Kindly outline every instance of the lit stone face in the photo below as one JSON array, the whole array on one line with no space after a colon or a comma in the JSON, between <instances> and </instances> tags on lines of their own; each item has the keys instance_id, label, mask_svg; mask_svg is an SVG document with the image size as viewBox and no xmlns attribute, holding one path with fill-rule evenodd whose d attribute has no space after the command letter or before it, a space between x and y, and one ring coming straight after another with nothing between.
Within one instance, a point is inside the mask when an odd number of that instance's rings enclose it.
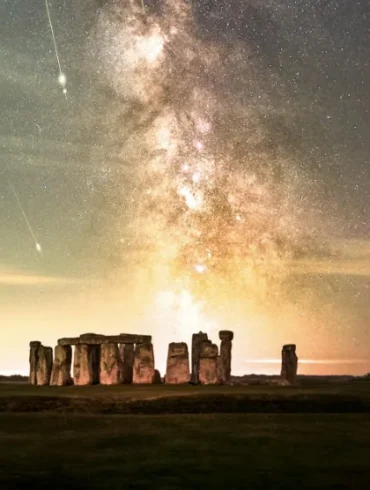
<instances>
[{"instance_id":1,"label":"lit stone face","mask_svg":"<svg viewBox=\"0 0 370 490\"><path fill-rule=\"evenodd\" d=\"M211 344L213 343L209 340L201 342L200 349L199 379L200 384L219 384L218 367L218 348L216 344Z\"/></svg>"},{"instance_id":2,"label":"lit stone face","mask_svg":"<svg viewBox=\"0 0 370 490\"><path fill-rule=\"evenodd\" d=\"M50 381L53 363L53 351L51 347L47 347L40 345L38 348L38 356L36 374L37 381L37 385L42 386L49 385Z\"/></svg>"},{"instance_id":3,"label":"lit stone face","mask_svg":"<svg viewBox=\"0 0 370 490\"><path fill-rule=\"evenodd\" d=\"M205 333L200 332L192 335L192 383L199 383L199 376L200 356L200 348L201 344L204 340L208 340L208 335Z\"/></svg>"},{"instance_id":4,"label":"lit stone face","mask_svg":"<svg viewBox=\"0 0 370 490\"><path fill-rule=\"evenodd\" d=\"M99 363L100 351L99 346L95 345L81 344L75 345L74 357L73 376L75 385L89 385L99 383Z\"/></svg>"},{"instance_id":5,"label":"lit stone face","mask_svg":"<svg viewBox=\"0 0 370 490\"><path fill-rule=\"evenodd\" d=\"M168 350L167 364L166 379L166 384L186 384L190 381L189 358L188 347L186 343L170 343Z\"/></svg>"},{"instance_id":6,"label":"lit stone face","mask_svg":"<svg viewBox=\"0 0 370 490\"><path fill-rule=\"evenodd\" d=\"M298 358L296 354L296 344L288 344L283 346L282 353L282 362L281 377L287 381L291 384L295 384L296 380L298 364Z\"/></svg>"},{"instance_id":7,"label":"lit stone face","mask_svg":"<svg viewBox=\"0 0 370 490\"><path fill-rule=\"evenodd\" d=\"M71 372L72 350L71 346L56 346L54 352L54 360L51 378L50 384L56 386L64 386L72 384Z\"/></svg>"},{"instance_id":8,"label":"lit stone face","mask_svg":"<svg viewBox=\"0 0 370 490\"><path fill-rule=\"evenodd\" d=\"M29 359L30 369L29 380L29 384L36 385L37 385L37 374L38 354L38 350L41 345L41 342L37 341L31 341L30 344L30 354Z\"/></svg>"},{"instance_id":9,"label":"lit stone face","mask_svg":"<svg viewBox=\"0 0 370 490\"><path fill-rule=\"evenodd\" d=\"M146 342L145 343L137 344L135 348L134 358L133 377L133 384L153 384L155 376L154 355L153 347L152 343Z\"/></svg>"},{"instance_id":10,"label":"lit stone face","mask_svg":"<svg viewBox=\"0 0 370 490\"><path fill-rule=\"evenodd\" d=\"M100 383L107 385L120 384L122 379L122 364L118 345L114 343L109 343L100 345Z\"/></svg>"}]
</instances>

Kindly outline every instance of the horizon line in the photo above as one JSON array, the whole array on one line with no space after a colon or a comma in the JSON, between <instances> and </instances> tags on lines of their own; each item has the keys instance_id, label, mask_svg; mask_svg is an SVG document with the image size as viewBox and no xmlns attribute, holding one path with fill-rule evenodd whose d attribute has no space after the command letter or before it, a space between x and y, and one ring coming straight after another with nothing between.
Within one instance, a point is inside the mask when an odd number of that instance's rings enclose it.
<instances>
[{"instance_id":1,"label":"horizon line","mask_svg":"<svg viewBox=\"0 0 370 490\"><path fill-rule=\"evenodd\" d=\"M363 359L298 359L298 363L305 364L363 364L370 363L370 358L365 360ZM244 361L244 364L280 364L282 359L251 359Z\"/></svg>"}]
</instances>

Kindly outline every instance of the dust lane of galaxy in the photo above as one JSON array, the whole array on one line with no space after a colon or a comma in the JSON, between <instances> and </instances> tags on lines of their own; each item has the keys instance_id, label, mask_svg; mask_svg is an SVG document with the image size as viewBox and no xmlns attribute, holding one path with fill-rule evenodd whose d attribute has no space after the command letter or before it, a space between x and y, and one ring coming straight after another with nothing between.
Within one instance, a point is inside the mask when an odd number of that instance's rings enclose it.
<instances>
[{"instance_id":1,"label":"dust lane of galaxy","mask_svg":"<svg viewBox=\"0 0 370 490\"><path fill-rule=\"evenodd\" d=\"M159 364L163 363L168 341L189 340L192 332L202 330L215 337L219 328L235 330L234 371L244 372L246 359L275 359L283 343L296 343L304 359L325 359L329 362L314 364L318 372L334 372L339 358L340 372L366 372L370 367L368 288L370 283L369 198L369 76L369 7L365 1L343 5L336 1L223 1L98 1L64 2L56 0L34 2L31 7L18 0L4 1L0 7L1 43L0 47L2 110L0 115L1 169L0 281L3 324L13 325L9 340L15 344L23 337L14 362L5 354L0 369L23 369L27 360L26 347L31 336L52 344L59 337L93 329L97 331L143 331L153 334Z\"/></svg>"}]
</instances>

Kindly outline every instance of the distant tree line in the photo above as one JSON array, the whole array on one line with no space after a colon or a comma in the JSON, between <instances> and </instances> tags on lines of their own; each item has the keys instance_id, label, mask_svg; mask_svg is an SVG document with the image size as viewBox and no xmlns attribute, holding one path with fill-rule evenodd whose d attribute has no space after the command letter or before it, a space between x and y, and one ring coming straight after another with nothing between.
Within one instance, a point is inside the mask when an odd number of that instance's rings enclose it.
<instances>
[{"instance_id":1,"label":"distant tree line","mask_svg":"<svg viewBox=\"0 0 370 490\"><path fill-rule=\"evenodd\" d=\"M28 380L28 376L27 376L16 374L12 375L0 375L0 382L27 382Z\"/></svg>"}]
</instances>

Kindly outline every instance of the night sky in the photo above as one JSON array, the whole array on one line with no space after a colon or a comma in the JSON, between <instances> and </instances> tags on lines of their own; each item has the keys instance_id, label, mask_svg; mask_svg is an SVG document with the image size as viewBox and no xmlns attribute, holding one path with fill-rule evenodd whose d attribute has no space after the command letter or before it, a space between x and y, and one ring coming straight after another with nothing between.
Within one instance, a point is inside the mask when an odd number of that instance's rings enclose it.
<instances>
[{"instance_id":1,"label":"night sky","mask_svg":"<svg viewBox=\"0 0 370 490\"><path fill-rule=\"evenodd\" d=\"M219 329L235 330L233 373L279 372L281 345L296 342L300 373L365 373L370 371L370 112L370 5L368 1L218 0L199 1L163 0L138 1L48 0L60 63L59 67L44 0L1 0L0 9L0 323L3 335L0 350L0 372L28 372L28 341L37 340L54 347L58 338L88 332L106 333L133 332L153 335L157 364L163 374L167 344L173 341L190 341L191 333L203 329L217 342Z\"/></svg>"}]
</instances>

